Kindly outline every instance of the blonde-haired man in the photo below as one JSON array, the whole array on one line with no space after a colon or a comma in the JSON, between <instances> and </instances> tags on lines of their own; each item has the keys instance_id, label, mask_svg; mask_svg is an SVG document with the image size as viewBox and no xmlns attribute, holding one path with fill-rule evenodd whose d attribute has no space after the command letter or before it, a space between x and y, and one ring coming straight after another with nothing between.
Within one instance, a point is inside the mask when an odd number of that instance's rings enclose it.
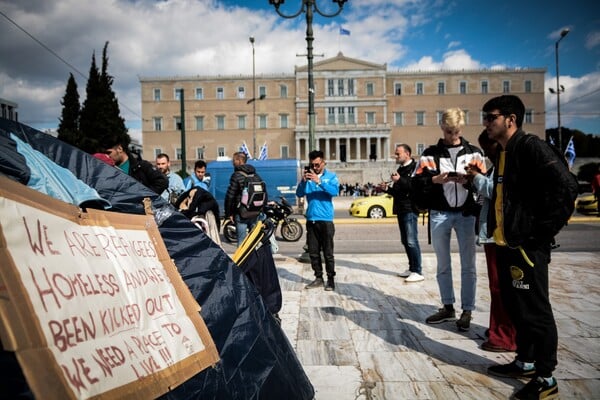
<instances>
[{"instance_id":1,"label":"blonde-haired man","mask_svg":"<svg viewBox=\"0 0 600 400\"><path fill-rule=\"evenodd\" d=\"M450 241L452 230L456 233L459 249L461 268L461 307L463 311L460 318L456 323L458 330L465 331L470 329L471 314L475 307L476 275L476 247L475 228L476 216L479 212L476 206L472 189L468 188L465 167L469 165L476 165L485 173L484 157L480 149L466 141L461 135L465 122L465 113L459 108L450 108L443 113L441 125L443 136L436 145L432 145L423 152L414 178L417 182L416 188L429 188L429 209L431 240L437 259L437 279L443 307L426 319L426 323L433 324L456 320L456 314L454 309L455 295L453 286Z\"/></svg>"}]
</instances>

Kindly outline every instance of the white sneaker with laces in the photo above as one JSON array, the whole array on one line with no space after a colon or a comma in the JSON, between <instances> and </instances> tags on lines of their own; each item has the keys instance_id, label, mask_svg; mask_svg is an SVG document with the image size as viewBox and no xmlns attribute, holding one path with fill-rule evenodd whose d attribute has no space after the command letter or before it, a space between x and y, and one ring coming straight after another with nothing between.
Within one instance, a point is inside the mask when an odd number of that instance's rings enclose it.
<instances>
[{"instance_id":1,"label":"white sneaker with laces","mask_svg":"<svg viewBox=\"0 0 600 400\"><path fill-rule=\"evenodd\" d=\"M407 270L403 272L397 274L397 276L404 278L406 278L410 276L412 272L409 270Z\"/></svg>"},{"instance_id":2,"label":"white sneaker with laces","mask_svg":"<svg viewBox=\"0 0 600 400\"><path fill-rule=\"evenodd\" d=\"M420 274L413 272L405 279L405 282L409 282L410 283L415 282L419 282L424 280L424 277Z\"/></svg>"}]
</instances>

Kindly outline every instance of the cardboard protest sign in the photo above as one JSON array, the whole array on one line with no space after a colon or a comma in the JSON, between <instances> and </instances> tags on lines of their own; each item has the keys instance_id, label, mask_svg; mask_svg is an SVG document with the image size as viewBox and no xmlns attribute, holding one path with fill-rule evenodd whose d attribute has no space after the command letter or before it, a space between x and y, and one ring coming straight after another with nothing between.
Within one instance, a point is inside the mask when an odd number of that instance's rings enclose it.
<instances>
[{"instance_id":1,"label":"cardboard protest sign","mask_svg":"<svg viewBox=\"0 0 600 400\"><path fill-rule=\"evenodd\" d=\"M29 384L36 398L53 399L96 398L155 398L219 361L216 348L199 313L199 306L182 280L169 256L152 216L132 215L93 210L82 212L79 208L39 193L6 178L0 177L0 337L4 349L15 352Z\"/></svg>"}]
</instances>

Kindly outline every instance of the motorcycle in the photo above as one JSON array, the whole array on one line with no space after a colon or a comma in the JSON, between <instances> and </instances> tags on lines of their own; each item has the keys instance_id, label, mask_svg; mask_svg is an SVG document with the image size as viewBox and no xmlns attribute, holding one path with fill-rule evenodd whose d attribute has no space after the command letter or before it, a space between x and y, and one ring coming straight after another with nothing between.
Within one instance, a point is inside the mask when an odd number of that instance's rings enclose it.
<instances>
[{"instance_id":1,"label":"motorcycle","mask_svg":"<svg viewBox=\"0 0 600 400\"><path fill-rule=\"evenodd\" d=\"M281 237L286 241L291 242L299 241L303 234L303 228L300 222L295 218L289 217L293 211L292 205L282 196L279 202L269 202L264 208L263 213L266 218L272 221L275 226L275 231L279 225ZM226 241L230 243L234 243L237 242L237 233L236 224L230 220L226 220L223 224L223 234Z\"/></svg>"}]
</instances>

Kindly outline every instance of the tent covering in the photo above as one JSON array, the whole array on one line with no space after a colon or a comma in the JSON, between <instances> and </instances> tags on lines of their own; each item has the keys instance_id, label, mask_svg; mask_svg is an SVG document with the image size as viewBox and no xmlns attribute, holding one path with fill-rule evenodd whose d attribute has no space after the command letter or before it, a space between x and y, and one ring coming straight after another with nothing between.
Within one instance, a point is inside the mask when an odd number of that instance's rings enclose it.
<instances>
[{"instance_id":1,"label":"tent covering","mask_svg":"<svg viewBox=\"0 0 600 400\"><path fill-rule=\"evenodd\" d=\"M314 390L284 333L268 311L254 286L221 248L159 196L129 176L86 153L55 138L22 124L0 118L0 173L30 187L36 176L48 174L51 169L32 158L23 143L46 156L56 167L58 177L49 181L50 186L63 183L63 187L56 191L63 194L65 188L76 194L84 193L86 197L71 195L71 201L81 207L98 206L121 213L144 214L143 197L151 198L156 221L168 251L184 281L202 308L200 313L205 322L219 352L220 360L213 368L208 368L161 397L163 399L313 399ZM13 352L1 351L0 356L0 393L9 398L32 398L31 394ZM66 168L77 178L72 182L60 177ZM89 188L94 189L101 199L97 202L90 198ZM85 190L78 186L89 186ZM39 173L43 167L44 174Z\"/></svg>"}]
</instances>

